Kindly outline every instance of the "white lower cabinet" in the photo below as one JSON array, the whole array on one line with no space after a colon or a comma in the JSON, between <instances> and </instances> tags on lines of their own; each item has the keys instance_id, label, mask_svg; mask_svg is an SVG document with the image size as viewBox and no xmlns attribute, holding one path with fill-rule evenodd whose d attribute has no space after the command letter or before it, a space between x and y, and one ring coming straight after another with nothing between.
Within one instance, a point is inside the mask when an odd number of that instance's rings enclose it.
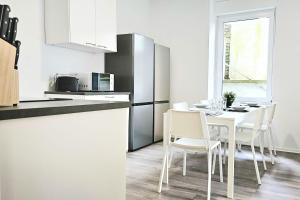
<instances>
[{"instance_id":1,"label":"white lower cabinet","mask_svg":"<svg viewBox=\"0 0 300 200\"><path fill-rule=\"evenodd\" d=\"M96 100L120 102L129 102L129 94L123 94L105 95L79 95L61 94L46 94L46 97L50 98L65 99L83 100Z\"/></svg>"},{"instance_id":2,"label":"white lower cabinet","mask_svg":"<svg viewBox=\"0 0 300 200\"><path fill-rule=\"evenodd\" d=\"M86 100L97 100L112 101L121 101L119 102L125 101L125 102L129 101L129 95L87 95L83 98Z\"/></svg>"}]
</instances>

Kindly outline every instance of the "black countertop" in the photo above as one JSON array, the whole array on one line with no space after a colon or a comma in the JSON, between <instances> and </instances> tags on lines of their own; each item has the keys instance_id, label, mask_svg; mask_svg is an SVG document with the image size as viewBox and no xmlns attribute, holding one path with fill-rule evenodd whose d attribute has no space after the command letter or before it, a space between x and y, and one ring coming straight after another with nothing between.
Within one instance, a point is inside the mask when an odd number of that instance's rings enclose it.
<instances>
[{"instance_id":1,"label":"black countertop","mask_svg":"<svg viewBox=\"0 0 300 200\"><path fill-rule=\"evenodd\" d=\"M101 92L91 91L87 91L71 92L64 92L50 91L46 91L43 93L48 94L54 94L71 95L130 95L130 92Z\"/></svg>"},{"instance_id":2,"label":"black countertop","mask_svg":"<svg viewBox=\"0 0 300 200\"><path fill-rule=\"evenodd\" d=\"M98 101L76 100L42 100L40 101L21 102L18 106L10 107L0 107L0 120L16 119L23 118L54 115L64 114L96 111L114 109L125 108L130 107L130 102L120 102Z\"/></svg>"}]
</instances>

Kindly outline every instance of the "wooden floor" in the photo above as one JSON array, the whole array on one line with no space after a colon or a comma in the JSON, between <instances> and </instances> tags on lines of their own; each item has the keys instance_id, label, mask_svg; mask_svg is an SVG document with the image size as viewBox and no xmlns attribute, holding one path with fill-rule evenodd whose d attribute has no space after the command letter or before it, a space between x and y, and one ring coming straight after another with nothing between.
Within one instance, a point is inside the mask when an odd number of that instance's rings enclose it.
<instances>
[{"instance_id":1,"label":"wooden floor","mask_svg":"<svg viewBox=\"0 0 300 200\"><path fill-rule=\"evenodd\" d=\"M158 195L157 190L162 159L163 155L162 150L162 144L158 143L133 153L128 153L127 158L127 200L193 200L206 199L207 185L207 162L206 155L198 154L189 154L187 158L187 177L182 177L182 152L175 153L173 165L170 170L169 185L163 185L162 193ZM235 173L235 199L248 200L248 199L271 200L293 200L300 199L300 155L279 152L277 158L278 163L272 166L268 158L267 163L268 170L264 172L261 160L258 154L259 166L262 179L262 185L258 186L257 184L252 155L246 146L241 153L236 152ZM222 200L226 198L227 167L225 165L224 174L224 183L219 183L219 170L216 164L216 173L212 177L212 199Z\"/></svg>"}]
</instances>

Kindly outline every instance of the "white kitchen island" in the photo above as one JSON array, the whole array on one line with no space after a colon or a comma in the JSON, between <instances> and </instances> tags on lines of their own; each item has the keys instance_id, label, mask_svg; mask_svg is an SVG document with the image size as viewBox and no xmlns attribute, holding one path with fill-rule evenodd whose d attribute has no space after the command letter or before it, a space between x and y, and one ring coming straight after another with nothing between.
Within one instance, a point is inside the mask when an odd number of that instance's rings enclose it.
<instances>
[{"instance_id":1,"label":"white kitchen island","mask_svg":"<svg viewBox=\"0 0 300 200\"><path fill-rule=\"evenodd\" d=\"M126 144L128 132L129 103L120 103L89 101L61 101L57 102L47 102L23 104L16 108L0 108L0 162L1 200L125 200L126 180L125 170L126 166Z\"/></svg>"}]
</instances>

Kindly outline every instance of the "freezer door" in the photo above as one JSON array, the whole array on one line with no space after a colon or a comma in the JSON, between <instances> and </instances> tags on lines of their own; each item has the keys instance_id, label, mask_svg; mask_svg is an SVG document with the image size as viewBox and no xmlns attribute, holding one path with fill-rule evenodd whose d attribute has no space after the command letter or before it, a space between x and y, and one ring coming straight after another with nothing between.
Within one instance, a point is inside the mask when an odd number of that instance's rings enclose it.
<instances>
[{"instance_id":1,"label":"freezer door","mask_svg":"<svg viewBox=\"0 0 300 200\"><path fill-rule=\"evenodd\" d=\"M159 104L155 104L155 108L154 123L154 142L157 142L162 140L163 138L163 113L167 112L170 106L169 103L163 103Z\"/></svg>"},{"instance_id":2,"label":"freezer door","mask_svg":"<svg viewBox=\"0 0 300 200\"><path fill-rule=\"evenodd\" d=\"M133 103L153 102L154 100L153 89L154 91L154 41L151 39L141 35L135 34L134 35L134 70L133 68L134 74L134 84Z\"/></svg>"},{"instance_id":3,"label":"freezer door","mask_svg":"<svg viewBox=\"0 0 300 200\"><path fill-rule=\"evenodd\" d=\"M142 147L149 145L153 143L153 109L154 105L152 104L148 105L134 106L131 107L131 113L129 142L129 151L133 151Z\"/></svg>"},{"instance_id":4,"label":"freezer door","mask_svg":"<svg viewBox=\"0 0 300 200\"><path fill-rule=\"evenodd\" d=\"M155 44L155 101L165 101L170 99L170 49L164 46L157 44Z\"/></svg>"}]
</instances>

